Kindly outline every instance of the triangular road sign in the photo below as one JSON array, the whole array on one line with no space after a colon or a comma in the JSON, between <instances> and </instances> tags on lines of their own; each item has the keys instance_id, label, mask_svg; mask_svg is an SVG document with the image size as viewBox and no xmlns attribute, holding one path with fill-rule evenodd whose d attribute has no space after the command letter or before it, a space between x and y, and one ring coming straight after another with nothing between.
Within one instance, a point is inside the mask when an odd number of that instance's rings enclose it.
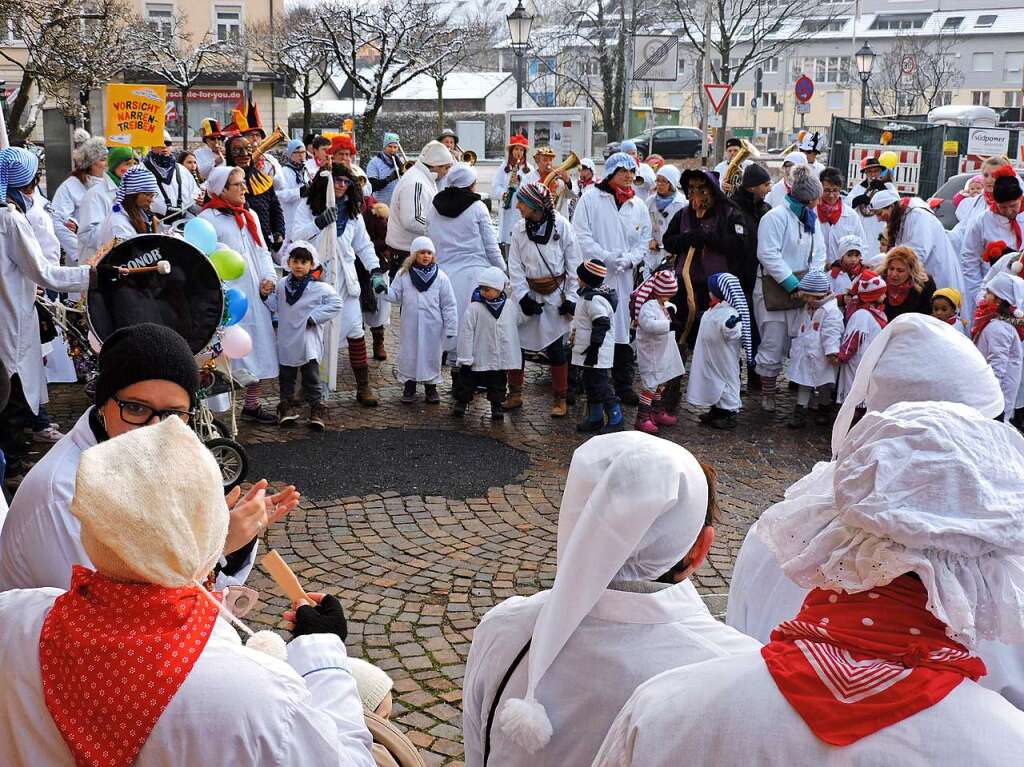
<instances>
[{"instance_id":1,"label":"triangular road sign","mask_svg":"<svg viewBox=\"0 0 1024 767\"><path fill-rule=\"evenodd\" d=\"M717 114L719 112L731 90L732 85L717 83L712 84L705 84L704 87L712 107Z\"/></svg>"}]
</instances>

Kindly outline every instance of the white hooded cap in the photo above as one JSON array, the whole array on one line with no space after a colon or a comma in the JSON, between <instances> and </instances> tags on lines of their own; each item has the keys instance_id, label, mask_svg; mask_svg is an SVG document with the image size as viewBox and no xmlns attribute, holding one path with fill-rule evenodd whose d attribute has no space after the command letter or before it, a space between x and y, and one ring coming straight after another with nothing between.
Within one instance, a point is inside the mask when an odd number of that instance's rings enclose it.
<instances>
[{"instance_id":1,"label":"white hooded cap","mask_svg":"<svg viewBox=\"0 0 1024 767\"><path fill-rule=\"evenodd\" d=\"M1000 298L1008 302L1015 310L1015 317L1024 316L1022 312L1024 308L1024 280L1008 271L1004 271L997 274L984 285L985 289Z\"/></svg>"},{"instance_id":2,"label":"white hooded cap","mask_svg":"<svg viewBox=\"0 0 1024 767\"><path fill-rule=\"evenodd\" d=\"M289 256L294 249L299 248L305 249L311 253L313 260L314 269L321 264L319 254L316 247L311 242L304 240L297 240L289 243L284 250L282 256L282 264L286 264Z\"/></svg>"},{"instance_id":3,"label":"white hooded cap","mask_svg":"<svg viewBox=\"0 0 1024 767\"><path fill-rule=\"evenodd\" d=\"M892 205L900 202L900 195L889 188L877 190L871 198L870 207L872 211L880 211Z\"/></svg>"},{"instance_id":4,"label":"white hooded cap","mask_svg":"<svg viewBox=\"0 0 1024 767\"><path fill-rule=\"evenodd\" d=\"M907 313L897 317L884 328L866 349L833 428L831 446L833 455L837 454L850 428L856 407L864 402L868 411L881 411L898 402L913 401L938 401L963 403L991 419L1004 412L1004 401L1000 386L991 368L972 342L952 326L927 314Z\"/></svg>"},{"instance_id":5,"label":"white hooded cap","mask_svg":"<svg viewBox=\"0 0 1024 767\"><path fill-rule=\"evenodd\" d=\"M971 647L979 639L1024 642L1024 455L1024 438L1012 428L963 405L947 402L902 402L880 413L868 413L841 445L835 464L822 464L790 489L785 499L762 513L757 531L790 579L804 588L824 588L855 593L883 585L910 571L919 575L928 592L927 610L946 625L948 636Z\"/></svg>"},{"instance_id":6,"label":"white hooded cap","mask_svg":"<svg viewBox=\"0 0 1024 767\"><path fill-rule=\"evenodd\" d=\"M504 291L508 283L508 278L505 272L498 267L492 266L481 271L478 276L477 283L480 286Z\"/></svg>"},{"instance_id":7,"label":"white hooded cap","mask_svg":"<svg viewBox=\"0 0 1024 767\"><path fill-rule=\"evenodd\" d=\"M476 171L473 167L465 163L456 163L448 172L445 178L447 187L468 188L477 182L478 178Z\"/></svg>"},{"instance_id":8,"label":"white hooded cap","mask_svg":"<svg viewBox=\"0 0 1024 767\"><path fill-rule=\"evenodd\" d=\"M687 450L674 443L635 431L593 437L574 452L559 513L557 569L554 585L535 623L528 658L528 685L524 699L508 699L498 712L497 723L506 734L532 754L545 746L552 734L552 727L542 704L535 698L539 682L582 620L588 615L612 579L654 580L682 560L704 526L708 503L708 483L700 464Z\"/></svg>"},{"instance_id":9,"label":"white hooded cap","mask_svg":"<svg viewBox=\"0 0 1024 767\"><path fill-rule=\"evenodd\" d=\"M656 175L652 167L646 163L640 163L637 170L636 179L636 184L652 190L656 180Z\"/></svg>"},{"instance_id":10,"label":"white hooded cap","mask_svg":"<svg viewBox=\"0 0 1024 767\"><path fill-rule=\"evenodd\" d=\"M837 246L837 251L841 259L847 253L854 250L860 252L862 256L865 254L865 247L861 237L856 234L847 234L840 237Z\"/></svg>"},{"instance_id":11,"label":"white hooded cap","mask_svg":"<svg viewBox=\"0 0 1024 767\"><path fill-rule=\"evenodd\" d=\"M207 190L211 195L220 195L226 186L231 173L237 170L245 172L242 169L235 166L220 165L214 168L210 173L205 182Z\"/></svg>"},{"instance_id":12,"label":"white hooded cap","mask_svg":"<svg viewBox=\"0 0 1024 767\"><path fill-rule=\"evenodd\" d=\"M424 235L420 235L413 239L410 246L409 253L414 254L423 250L428 250L433 253L437 253L433 241L428 237Z\"/></svg>"},{"instance_id":13,"label":"white hooded cap","mask_svg":"<svg viewBox=\"0 0 1024 767\"><path fill-rule=\"evenodd\" d=\"M681 177L681 171L675 165L666 164L659 169L656 174L657 177L661 177L668 181L672 187L673 191L678 190Z\"/></svg>"}]
</instances>

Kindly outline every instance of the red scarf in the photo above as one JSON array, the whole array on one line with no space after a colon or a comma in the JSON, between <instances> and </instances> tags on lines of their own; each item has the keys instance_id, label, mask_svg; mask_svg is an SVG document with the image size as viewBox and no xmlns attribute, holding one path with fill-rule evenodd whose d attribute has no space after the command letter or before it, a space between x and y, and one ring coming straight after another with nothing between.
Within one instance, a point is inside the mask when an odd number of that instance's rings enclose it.
<instances>
[{"instance_id":1,"label":"red scarf","mask_svg":"<svg viewBox=\"0 0 1024 767\"><path fill-rule=\"evenodd\" d=\"M1024 342L1024 323L1013 321L1013 318L1000 313L998 301L982 300L977 304L970 332L972 340L976 342L984 329L993 319L1000 319L1007 322L1013 326L1017 332L1020 339Z\"/></svg>"},{"instance_id":2,"label":"red scarf","mask_svg":"<svg viewBox=\"0 0 1024 767\"><path fill-rule=\"evenodd\" d=\"M246 228L257 245L263 248L263 243L259 225L255 215L247 208L230 204L218 195L212 195L201 210L212 209L232 212L239 229Z\"/></svg>"},{"instance_id":3,"label":"red scarf","mask_svg":"<svg viewBox=\"0 0 1024 767\"><path fill-rule=\"evenodd\" d=\"M998 217L1004 218L1007 222L1010 229L1013 233L1016 239L1016 246L1015 250L1020 250L1024 239L1021 227L1016 215L1011 217L1007 217L1000 213L997 208L997 204L993 199L988 208Z\"/></svg>"},{"instance_id":4,"label":"red scarf","mask_svg":"<svg viewBox=\"0 0 1024 767\"><path fill-rule=\"evenodd\" d=\"M840 197L832 206L825 203L823 199L819 201L817 208L817 214L819 221L832 225L838 224L842 211L842 200Z\"/></svg>"},{"instance_id":5,"label":"red scarf","mask_svg":"<svg viewBox=\"0 0 1024 767\"><path fill-rule=\"evenodd\" d=\"M151 584L120 583L76 564L69 591L58 598L44 621L39 644L40 669L46 706L75 759L76 767L131 767L157 721L190 672L210 637L219 610L198 592L198 587L167 588Z\"/></svg>"},{"instance_id":6,"label":"red scarf","mask_svg":"<svg viewBox=\"0 0 1024 767\"><path fill-rule=\"evenodd\" d=\"M610 184L610 186L615 196L617 207L621 207L623 204L634 196L634 190L631 186L623 189Z\"/></svg>"},{"instance_id":7,"label":"red scarf","mask_svg":"<svg viewBox=\"0 0 1024 767\"><path fill-rule=\"evenodd\" d=\"M975 681L988 672L983 661L946 636L945 626L926 609L927 593L921 582L906 574L887 585L853 595L816 589L809 593L797 617L776 627L761 654L780 692L819 739L834 746L846 746L937 704L967 677Z\"/></svg>"},{"instance_id":8,"label":"red scarf","mask_svg":"<svg viewBox=\"0 0 1024 767\"><path fill-rule=\"evenodd\" d=\"M857 263L853 268L847 268L842 265L842 258L832 264L830 271L831 277L834 279L838 277L840 273L846 273L853 281L860 275L863 269L863 264Z\"/></svg>"},{"instance_id":9,"label":"red scarf","mask_svg":"<svg viewBox=\"0 0 1024 767\"><path fill-rule=\"evenodd\" d=\"M886 289L887 303L893 306L899 306L903 304L907 298L914 284L908 280L901 285L895 285L891 283L887 283Z\"/></svg>"}]
</instances>

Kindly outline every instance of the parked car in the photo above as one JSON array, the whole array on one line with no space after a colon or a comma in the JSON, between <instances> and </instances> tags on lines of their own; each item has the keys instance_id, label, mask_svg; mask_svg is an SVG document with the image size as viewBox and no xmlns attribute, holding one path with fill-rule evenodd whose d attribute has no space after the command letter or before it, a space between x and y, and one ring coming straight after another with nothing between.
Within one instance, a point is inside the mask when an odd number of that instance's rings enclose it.
<instances>
[{"instance_id":1,"label":"parked car","mask_svg":"<svg viewBox=\"0 0 1024 767\"><path fill-rule=\"evenodd\" d=\"M645 158L650 153L658 154L667 160L699 157L702 151L703 135L699 129L685 126L659 126L654 128L653 147L649 150L651 139L650 130L629 139L635 143L641 158ZM611 142L606 145L604 152L605 160L613 153L620 151L621 142Z\"/></svg>"}]
</instances>

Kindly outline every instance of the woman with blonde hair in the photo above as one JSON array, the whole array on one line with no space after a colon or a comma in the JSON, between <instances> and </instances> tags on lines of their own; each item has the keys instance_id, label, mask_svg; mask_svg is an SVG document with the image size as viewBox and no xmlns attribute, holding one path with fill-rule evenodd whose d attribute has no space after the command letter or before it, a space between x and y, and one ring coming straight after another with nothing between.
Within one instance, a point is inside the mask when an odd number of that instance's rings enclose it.
<instances>
[{"instance_id":1,"label":"woman with blonde hair","mask_svg":"<svg viewBox=\"0 0 1024 767\"><path fill-rule=\"evenodd\" d=\"M915 251L907 246L898 246L888 251L884 258L881 273L886 282L885 312L889 321L902 314L911 312L926 314L931 314L931 298L936 289L935 281L928 275Z\"/></svg>"}]
</instances>

